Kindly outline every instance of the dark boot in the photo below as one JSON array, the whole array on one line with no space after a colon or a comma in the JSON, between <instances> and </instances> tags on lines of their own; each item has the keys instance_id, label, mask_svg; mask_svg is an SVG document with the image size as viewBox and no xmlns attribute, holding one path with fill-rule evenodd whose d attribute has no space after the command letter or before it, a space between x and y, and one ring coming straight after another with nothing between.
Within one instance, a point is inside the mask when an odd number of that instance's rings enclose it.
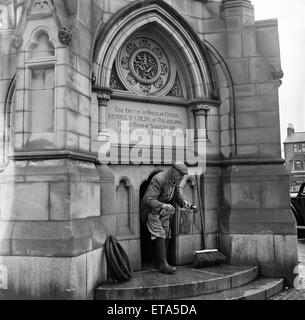
<instances>
[{"instance_id":1,"label":"dark boot","mask_svg":"<svg viewBox=\"0 0 305 320\"><path fill-rule=\"evenodd\" d=\"M169 265L167 261L166 252L166 240L161 238L157 238L154 242L155 242L156 257L158 262L158 268L159 272L166 274L172 274L176 272L176 268Z\"/></svg>"},{"instance_id":2,"label":"dark boot","mask_svg":"<svg viewBox=\"0 0 305 320\"><path fill-rule=\"evenodd\" d=\"M157 252L156 254L157 250L156 241L152 240L152 247L153 263L153 267L154 269L158 269L158 265L159 265L157 257Z\"/></svg>"}]
</instances>

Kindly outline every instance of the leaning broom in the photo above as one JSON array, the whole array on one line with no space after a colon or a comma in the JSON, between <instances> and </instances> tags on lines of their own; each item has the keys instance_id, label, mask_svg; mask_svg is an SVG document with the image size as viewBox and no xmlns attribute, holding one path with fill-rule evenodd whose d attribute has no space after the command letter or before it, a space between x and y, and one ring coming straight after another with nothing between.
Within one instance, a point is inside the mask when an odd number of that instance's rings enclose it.
<instances>
[{"instance_id":1,"label":"leaning broom","mask_svg":"<svg viewBox=\"0 0 305 320\"><path fill-rule=\"evenodd\" d=\"M226 261L226 257L220 252L216 249L208 250L206 248L204 233L205 225L204 211L203 208L201 195L200 188L204 188L204 184L200 184L200 176L196 175L196 184L198 203L198 208L192 205L191 209L194 213L198 213L200 214L202 234L202 246L203 250L195 251L194 256L194 260L193 264L195 268L201 268L215 266L222 264Z\"/></svg>"}]
</instances>

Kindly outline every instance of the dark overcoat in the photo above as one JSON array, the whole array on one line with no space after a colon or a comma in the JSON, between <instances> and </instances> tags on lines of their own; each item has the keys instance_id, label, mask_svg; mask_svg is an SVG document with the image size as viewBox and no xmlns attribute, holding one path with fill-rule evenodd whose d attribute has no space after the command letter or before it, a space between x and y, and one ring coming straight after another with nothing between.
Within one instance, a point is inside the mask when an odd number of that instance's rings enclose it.
<instances>
[{"instance_id":1,"label":"dark overcoat","mask_svg":"<svg viewBox=\"0 0 305 320\"><path fill-rule=\"evenodd\" d=\"M182 187L174 185L171 181L171 170L165 171L158 174L153 178L141 202L141 219L143 223L146 223L147 217L149 213L155 214L159 215L162 208L163 204L172 204L174 207L177 203L182 208L184 200L182 193Z\"/></svg>"}]
</instances>

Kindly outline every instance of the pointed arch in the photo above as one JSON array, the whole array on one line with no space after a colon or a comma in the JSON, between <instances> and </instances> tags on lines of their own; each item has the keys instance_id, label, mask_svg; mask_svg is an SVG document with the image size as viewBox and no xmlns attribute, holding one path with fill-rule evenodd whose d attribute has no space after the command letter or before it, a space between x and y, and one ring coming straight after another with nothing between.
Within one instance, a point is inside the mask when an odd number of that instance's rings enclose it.
<instances>
[{"instance_id":1,"label":"pointed arch","mask_svg":"<svg viewBox=\"0 0 305 320\"><path fill-rule=\"evenodd\" d=\"M5 99L3 114L4 114L3 119L3 129L1 155L0 163L0 167L3 166L7 165L8 161L7 157L11 149L11 145L13 137L12 136L13 119L14 109L14 101L16 90L16 76L15 74L9 85Z\"/></svg>"},{"instance_id":2,"label":"pointed arch","mask_svg":"<svg viewBox=\"0 0 305 320\"><path fill-rule=\"evenodd\" d=\"M35 0L27 0L23 6L22 11L20 15L21 18L18 22L15 33L19 35L20 34L21 36L24 32L25 27L28 20L30 19L31 15L31 10L34 4ZM49 15L53 16L54 19L59 29L63 27L64 23L63 23L66 19L59 14L55 4L53 0L47 0L49 7ZM41 16L43 19L43 12Z\"/></svg>"},{"instance_id":3,"label":"pointed arch","mask_svg":"<svg viewBox=\"0 0 305 320\"><path fill-rule=\"evenodd\" d=\"M97 85L103 87L109 87L112 67L119 50L126 40L140 28L151 25L158 28L163 33L167 34L168 38L178 50L179 54L185 59L184 67L187 71L189 76L193 99L210 98L212 92L216 89L215 84L212 65L211 66L209 55L204 45L187 21L175 10L165 2L161 0L146 0L142 1L136 1L121 10L111 18L109 22L105 25L101 23L98 28L94 37L94 45L92 51L93 70L97 80Z\"/></svg>"}]
</instances>

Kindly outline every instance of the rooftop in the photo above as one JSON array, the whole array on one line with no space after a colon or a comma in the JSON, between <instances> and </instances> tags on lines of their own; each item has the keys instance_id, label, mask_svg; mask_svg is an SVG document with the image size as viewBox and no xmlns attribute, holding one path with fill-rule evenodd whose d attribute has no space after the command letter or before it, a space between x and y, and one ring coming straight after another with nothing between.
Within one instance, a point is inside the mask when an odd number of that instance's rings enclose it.
<instances>
[{"instance_id":1,"label":"rooftop","mask_svg":"<svg viewBox=\"0 0 305 320\"><path fill-rule=\"evenodd\" d=\"M296 132L298 133L293 133L288 136L285 141L284 144L292 143L296 143L305 142L305 132Z\"/></svg>"},{"instance_id":2,"label":"rooftop","mask_svg":"<svg viewBox=\"0 0 305 320\"><path fill-rule=\"evenodd\" d=\"M296 154L290 161L304 161L305 159L305 153L298 153L300 154Z\"/></svg>"}]
</instances>

